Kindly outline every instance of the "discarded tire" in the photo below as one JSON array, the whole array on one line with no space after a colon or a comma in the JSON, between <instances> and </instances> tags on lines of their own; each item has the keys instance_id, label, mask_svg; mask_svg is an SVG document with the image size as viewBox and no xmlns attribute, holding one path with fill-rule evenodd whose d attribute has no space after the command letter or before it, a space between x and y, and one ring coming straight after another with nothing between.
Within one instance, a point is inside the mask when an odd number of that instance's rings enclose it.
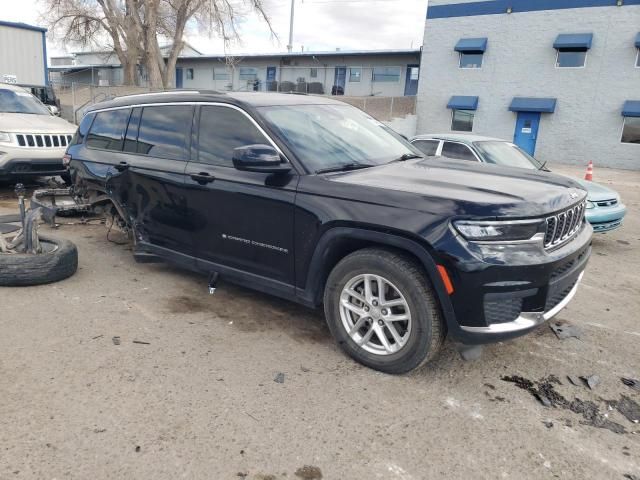
<instances>
[{"instance_id":1,"label":"discarded tire","mask_svg":"<svg viewBox=\"0 0 640 480\"><path fill-rule=\"evenodd\" d=\"M29 254L0 254L0 286L27 286L51 283L68 278L76 272L78 263L78 255L76 246L68 240L51 238L46 236L40 236L40 242L43 248L43 253L35 255Z\"/></svg>"}]
</instances>

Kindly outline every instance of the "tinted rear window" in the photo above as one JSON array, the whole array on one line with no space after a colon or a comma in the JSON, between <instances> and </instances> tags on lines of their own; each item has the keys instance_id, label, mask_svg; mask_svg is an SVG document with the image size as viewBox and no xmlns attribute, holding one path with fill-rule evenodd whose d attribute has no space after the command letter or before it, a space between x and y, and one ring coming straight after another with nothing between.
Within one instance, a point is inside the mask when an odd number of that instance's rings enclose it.
<instances>
[{"instance_id":1,"label":"tinted rear window","mask_svg":"<svg viewBox=\"0 0 640 480\"><path fill-rule=\"evenodd\" d=\"M435 140L417 140L411 143L426 155L429 156L435 156L439 145L439 141Z\"/></svg>"},{"instance_id":2,"label":"tinted rear window","mask_svg":"<svg viewBox=\"0 0 640 480\"><path fill-rule=\"evenodd\" d=\"M189 157L189 140L193 116L193 107L189 105L173 105L169 106L152 106L143 108L138 134L137 152L157 157L188 161Z\"/></svg>"},{"instance_id":3,"label":"tinted rear window","mask_svg":"<svg viewBox=\"0 0 640 480\"><path fill-rule=\"evenodd\" d=\"M93 148L120 151L122 150L123 137L129 116L130 109L120 109L97 113L87 138L87 146Z\"/></svg>"},{"instance_id":4,"label":"tinted rear window","mask_svg":"<svg viewBox=\"0 0 640 480\"><path fill-rule=\"evenodd\" d=\"M471 161L477 161L476 157L468 147L462 144L449 142L445 142L442 151L442 155L449 158L456 159Z\"/></svg>"},{"instance_id":5,"label":"tinted rear window","mask_svg":"<svg viewBox=\"0 0 640 480\"><path fill-rule=\"evenodd\" d=\"M71 143L72 145L79 144L83 143L85 138L94 119L94 114L87 114L82 120L75 134Z\"/></svg>"}]
</instances>

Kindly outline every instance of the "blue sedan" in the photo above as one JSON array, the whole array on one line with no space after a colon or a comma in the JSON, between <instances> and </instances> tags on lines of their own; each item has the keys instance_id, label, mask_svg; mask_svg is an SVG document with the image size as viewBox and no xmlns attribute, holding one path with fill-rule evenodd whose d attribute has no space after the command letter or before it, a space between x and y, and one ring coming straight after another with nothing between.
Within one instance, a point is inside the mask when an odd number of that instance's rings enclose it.
<instances>
[{"instance_id":1,"label":"blue sedan","mask_svg":"<svg viewBox=\"0 0 640 480\"><path fill-rule=\"evenodd\" d=\"M543 170L548 171L543 164L512 143L500 139L469 134L451 134L437 135L422 135L414 137L409 141L427 156L437 156L514 167ZM621 201L619 194L613 190L597 183L583 180L577 180L588 193L587 202L586 218L592 225L595 232L606 232L619 228L626 213L626 207Z\"/></svg>"}]
</instances>

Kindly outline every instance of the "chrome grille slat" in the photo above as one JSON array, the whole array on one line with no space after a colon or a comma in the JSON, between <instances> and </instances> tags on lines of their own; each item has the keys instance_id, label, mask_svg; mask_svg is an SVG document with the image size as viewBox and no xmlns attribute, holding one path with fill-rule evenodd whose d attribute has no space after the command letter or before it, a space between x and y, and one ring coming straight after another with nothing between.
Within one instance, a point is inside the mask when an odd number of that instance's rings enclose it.
<instances>
[{"instance_id":1,"label":"chrome grille slat","mask_svg":"<svg viewBox=\"0 0 640 480\"><path fill-rule=\"evenodd\" d=\"M59 148L68 146L71 142L73 136L68 134L49 134L27 133L15 133L18 146L29 148Z\"/></svg>"},{"instance_id":2,"label":"chrome grille slat","mask_svg":"<svg viewBox=\"0 0 640 480\"><path fill-rule=\"evenodd\" d=\"M580 229L583 224L586 206L585 201L564 211L552 216L546 218L546 229L544 243L545 248L549 249L557 247L569 241Z\"/></svg>"}]
</instances>

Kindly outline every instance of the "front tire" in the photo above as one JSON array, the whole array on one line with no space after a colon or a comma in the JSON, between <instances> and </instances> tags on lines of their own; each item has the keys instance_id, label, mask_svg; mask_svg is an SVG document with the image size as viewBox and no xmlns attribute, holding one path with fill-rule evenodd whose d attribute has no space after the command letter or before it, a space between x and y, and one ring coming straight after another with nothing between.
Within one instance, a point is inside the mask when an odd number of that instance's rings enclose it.
<instances>
[{"instance_id":1,"label":"front tire","mask_svg":"<svg viewBox=\"0 0 640 480\"><path fill-rule=\"evenodd\" d=\"M330 274L325 288L324 305L327 322L334 337L345 352L359 362L373 369L394 374L404 373L416 368L430 360L436 355L444 340L445 332L440 306L428 277L417 262L404 254L380 248L370 248L354 252L339 262Z\"/></svg>"}]
</instances>

